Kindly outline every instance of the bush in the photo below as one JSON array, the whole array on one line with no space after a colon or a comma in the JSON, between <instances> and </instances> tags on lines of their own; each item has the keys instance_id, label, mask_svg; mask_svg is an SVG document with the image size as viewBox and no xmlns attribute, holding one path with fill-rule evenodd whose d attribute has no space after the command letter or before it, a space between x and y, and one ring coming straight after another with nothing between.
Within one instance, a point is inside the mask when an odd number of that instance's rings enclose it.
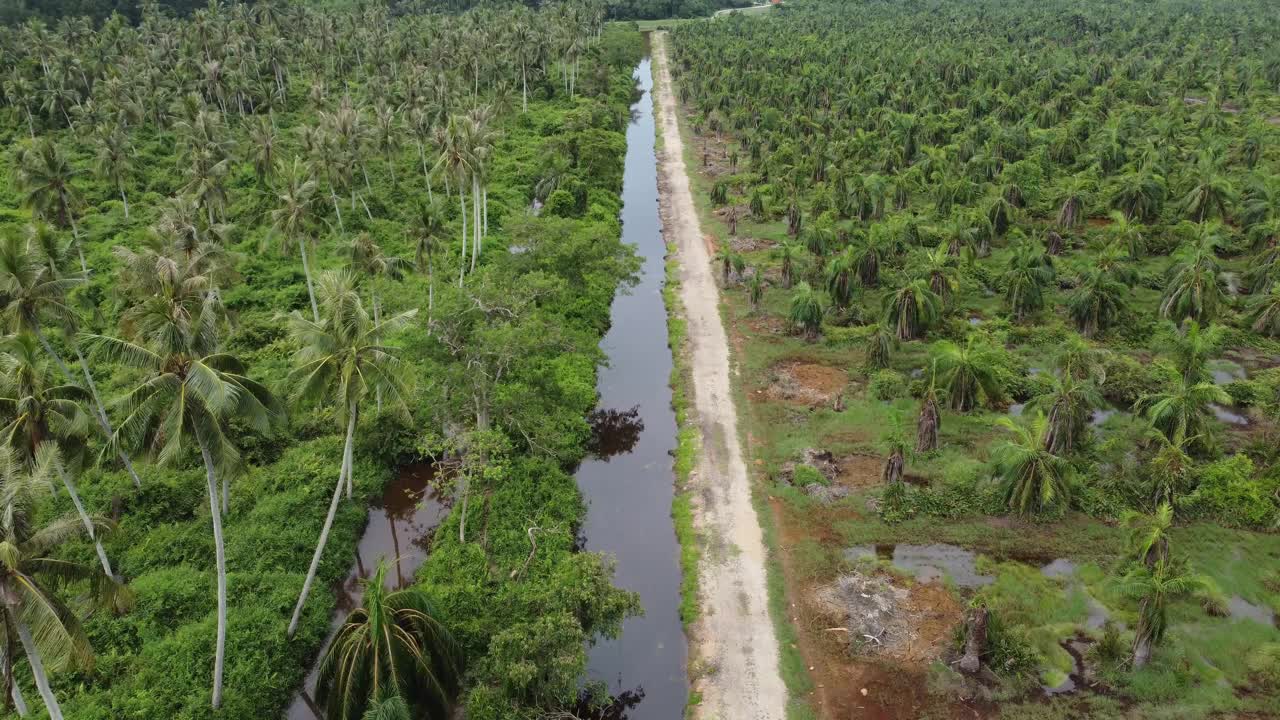
<instances>
[{"instance_id":1,"label":"bush","mask_svg":"<svg viewBox=\"0 0 1280 720\"><path fill-rule=\"evenodd\" d=\"M792 478L793 484L799 487L805 487L816 484L825 486L830 484L829 480L818 470L812 466L807 464L802 464L795 467Z\"/></svg>"},{"instance_id":2,"label":"bush","mask_svg":"<svg viewBox=\"0 0 1280 720\"><path fill-rule=\"evenodd\" d=\"M869 390L872 396L879 400L890 401L906 396L908 388L908 378L901 373L890 369L875 371L871 376L869 383Z\"/></svg>"},{"instance_id":3,"label":"bush","mask_svg":"<svg viewBox=\"0 0 1280 720\"><path fill-rule=\"evenodd\" d=\"M1247 455L1237 454L1209 464L1200 469L1198 485L1191 494L1179 500L1179 509L1191 516L1213 520L1226 526L1261 529L1272 529L1280 522L1280 510L1275 499L1280 487L1280 472L1256 478L1252 460Z\"/></svg>"},{"instance_id":4,"label":"bush","mask_svg":"<svg viewBox=\"0 0 1280 720\"><path fill-rule=\"evenodd\" d=\"M1257 684L1265 688L1280 688L1280 643L1273 642L1260 645L1249 653L1246 662L1252 680Z\"/></svg>"}]
</instances>

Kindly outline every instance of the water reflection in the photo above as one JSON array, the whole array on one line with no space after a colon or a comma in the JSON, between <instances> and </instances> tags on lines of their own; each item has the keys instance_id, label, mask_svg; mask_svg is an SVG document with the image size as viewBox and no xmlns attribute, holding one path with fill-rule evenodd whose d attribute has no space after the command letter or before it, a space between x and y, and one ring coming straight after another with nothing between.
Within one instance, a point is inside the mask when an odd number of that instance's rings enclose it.
<instances>
[{"instance_id":1,"label":"water reflection","mask_svg":"<svg viewBox=\"0 0 1280 720\"><path fill-rule=\"evenodd\" d=\"M612 457L631 452L634 448L644 430L644 420L640 417L639 406L636 405L627 410L607 409L599 409L592 412L588 418L592 433L587 446L588 454L599 460L607 460Z\"/></svg>"},{"instance_id":2,"label":"water reflection","mask_svg":"<svg viewBox=\"0 0 1280 720\"><path fill-rule=\"evenodd\" d=\"M435 464L414 463L401 466L393 480L386 486L382 495L370 508L365 530L357 546L353 565L346 578L334 588L337 602L329 636L362 600L363 586L361 582L372 574L379 559L386 559L391 567L386 579L387 589L399 589L412 583L417 569L426 559L434 532L449 508L449 499L440 493ZM317 675L314 666L306 680L303 688L288 710L287 720L318 720L323 717L313 699Z\"/></svg>"},{"instance_id":3,"label":"water reflection","mask_svg":"<svg viewBox=\"0 0 1280 720\"><path fill-rule=\"evenodd\" d=\"M574 714L579 720L629 720L628 711L638 706L645 697L645 693L643 687L638 687L633 690L628 690L616 695L611 703L598 707L593 707L592 699L584 695L575 709Z\"/></svg>"}]
</instances>

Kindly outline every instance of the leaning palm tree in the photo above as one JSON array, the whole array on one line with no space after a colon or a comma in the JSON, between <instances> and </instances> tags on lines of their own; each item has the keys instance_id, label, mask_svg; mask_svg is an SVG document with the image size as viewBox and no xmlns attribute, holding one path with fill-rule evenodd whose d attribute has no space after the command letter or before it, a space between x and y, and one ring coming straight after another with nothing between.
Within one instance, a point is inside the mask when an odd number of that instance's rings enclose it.
<instances>
[{"instance_id":1,"label":"leaning palm tree","mask_svg":"<svg viewBox=\"0 0 1280 720\"><path fill-rule=\"evenodd\" d=\"M46 381L47 362L31 336L24 333L7 340L0 355L0 414L5 424L0 429L0 438L30 463L34 463L41 448L48 443L60 449L54 460L54 468L65 486L89 538L93 541L104 572L109 576L113 575L108 557L95 531L93 521L85 509L76 485L63 460L65 449L79 446L88 427L88 421L80 405L88 396L80 387L73 385L51 386Z\"/></svg>"},{"instance_id":2,"label":"leaning palm tree","mask_svg":"<svg viewBox=\"0 0 1280 720\"><path fill-rule=\"evenodd\" d=\"M460 684L463 669L460 649L442 623L439 614L422 588L415 586L388 592L385 586L386 563L380 559L376 570L364 584L363 606L352 611L335 635L320 662L316 695L330 720L360 720L369 709L386 703L389 698L399 698L414 711L414 717L448 717Z\"/></svg>"},{"instance_id":3,"label":"leaning palm tree","mask_svg":"<svg viewBox=\"0 0 1280 720\"><path fill-rule=\"evenodd\" d=\"M1069 464L1059 456L1048 450L1045 440L1049 425L1043 415L1038 414L1029 425L1021 425L1008 418L1000 418L997 423L1012 433L1012 439L996 447L993 456L998 474L1003 482L1006 506L1020 515L1026 516L1063 506L1070 498Z\"/></svg>"},{"instance_id":4,"label":"leaning palm tree","mask_svg":"<svg viewBox=\"0 0 1280 720\"><path fill-rule=\"evenodd\" d=\"M81 521L74 517L59 518L42 525L37 506L51 486L50 477L58 460L55 445L43 445L34 464L27 466L9 446L0 447L0 549L5 550L0 555L0 636L4 643L5 688L12 688L14 698L19 698L10 660L16 654L12 639L16 636L24 651L31 672L51 720L62 720L63 714L49 681L49 673L72 669L87 670L93 666L92 648L74 610L60 598L57 589L71 583L83 584L92 606L120 611L128 607L131 595L114 578L94 568L53 556L58 547L81 532ZM100 531L108 526L105 520L93 517L93 526Z\"/></svg>"},{"instance_id":5,"label":"leaning palm tree","mask_svg":"<svg viewBox=\"0 0 1280 720\"><path fill-rule=\"evenodd\" d=\"M200 321L175 316L173 330L156 335L167 342L167 346L154 339L150 346L101 335L91 336L91 340L108 359L129 366L142 376L137 386L118 401L125 415L111 440L112 448L133 447L148 449L160 464L179 463L193 448L199 451L205 470L215 546L217 581L217 632L213 676L212 706L218 709L222 699L227 613L226 565L218 482L221 474L223 506L228 495L229 475L240 463L239 453L226 431L231 420L259 432L266 432L283 414L283 408L266 387L247 377L242 363L231 354L203 349L197 333Z\"/></svg>"},{"instance_id":6,"label":"leaning palm tree","mask_svg":"<svg viewBox=\"0 0 1280 720\"><path fill-rule=\"evenodd\" d=\"M280 182L278 193L278 207L271 211L272 229L279 233L284 245L296 241L301 258L314 321L319 322L319 314L307 252L307 245L311 242L308 227L315 191L317 186L310 169L296 156L291 163L279 162L276 173Z\"/></svg>"},{"instance_id":7,"label":"leaning palm tree","mask_svg":"<svg viewBox=\"0 0 1280 720\"><path fill-rule=\"evenodd\" d=\"M1168 368L1168 389L1142 396L1135 405L1136 409L1144 413L1155 428L1161 432L1170 442L1179 445L1191 438L1200 437L1202 447L1212 435L1208 419L1211 414L1211 404L1228 404L1232 400L1223 388L1211 382L1192 382Z\"/></svg>"},{"instance_id":8,"label":"leaning palm tree","mask_svg":"<svg viewBox=\"0 0 1280 720\"><path fill-rule=\"evenodd\" d=\"M1202 577L1189 574L1182 563L1161 559L1152 568L1142 564L1130 571L1122 580L1122 590L1129 596L1139 600L1138 618L1133 647L1133 664L1135 668L1142 668L1149 660L1154 646L1160 643L1167 629L1168 622L1167 611L1170 602L1192 594L1204 587L1206 583Z\"/></svg>"},{"instance_id":9,"label":"leaning palm tree","mask_svg":"<svg viewBox=\"0 0 1280 720\"><path fill-rule=\"evenodd\" d=\"M81 372L94 404L94 420L108 439L114 432L99 395L88 363L75 338L75 329L79 319L75 311L67 301L67 295L75 287L86 282L84 277L60 277L36 246L15 236L0 238L0 316L11 331L31 333L54 362L68 384L76 384L73 374L44 334L44 322L48 321L68 329L68 340L78 359ZM128 452L122 448L116 453L138 488L141 484Z\"/></svg>"},{"instance_id":10,"label":"leaning palm tree","mask_svg":"<svg viewBox=\"0 0 1280 720\"><path fill-rule=\"evenodd\" d=\"M1149 568L1154 569L1157 564L1168 560L1169 552L1169 542L1167 532L1172 525L1173 515L1172 505L1167 502L1162 502L1157 507L1155 513L1148 515L1131 510L1122 514L1119 523L1129 531L1128 544L1131 557Z\"/></svg>"},{"instance_id":11,"label":"leaning palm tree","mask_svg":"<svg viewBox=\"0 0 1280 720\"><path fill-rule=\"evenodd\" d=\"M939 341L933 349L933 375L946 390L951 408L958 412L968 412L984 401L991 402L998 400L1001 396L998 372L1000 358L998 350L971 335L963 347L950 341Z\"/></svg>"},{"instance_id":12,"label":"leaning palm tree","mask_svg":"<svg viewBox=\"0 0 1280 720\"><path fill-rule=\"evenodd\" d=\"M330 404L336 408L339 421L345 423L346 433L338 480L311 564L288 628L289 637L294 634L325 548L344 486L349 499L353 491L353 442L361 403L372 393L383 392L397 409L405 413L406 372L395 350L384 343L389 335L407 326L416 315L416 308L376 322L372 321L364 308L348 274L329 272L320 277L320 293L326 312L325 321L310 322L296 312L289 316L290 331L297 349L295 356L297 365L290 375L293 403L304 406Z\"/></svg>"}]
</instances>

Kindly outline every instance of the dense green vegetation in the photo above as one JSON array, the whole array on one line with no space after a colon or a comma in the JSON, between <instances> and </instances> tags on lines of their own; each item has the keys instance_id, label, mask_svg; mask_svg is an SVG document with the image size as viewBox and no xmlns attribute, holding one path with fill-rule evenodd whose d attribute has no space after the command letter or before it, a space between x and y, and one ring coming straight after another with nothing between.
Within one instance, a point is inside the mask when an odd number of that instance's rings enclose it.
<instances>
[{"instance_id":1,"label":"dense green vegetation","mask_svg":"<svg viewBox=\"0 0 1280 720\"><path fill-rule=\"evenodd\" d=\"M355 672L333 679L346 707L463 702L475 718L523 717L570 706L578 699L587 645L639 609L634 596L611 587L612 569L597 555L575 552L574 531L584 510L571 471L581 457L611 298L637 267L618 226L626 125L641 37L623 28L603 29L599 5L573 3L444 15L393 15L378 4L350 12L261 3L208 7L184 21L148 9L134 28L117 15L95 30L75 21L1 29L0 293L5 329L1 410L10 460L0 463L4 587L29 576L46 589L44 614L24 593L5 593L5 652L30 711L72 718L256 718L280 716L321 647L334 605L331 586L345 575L367 507L400 461L447 457L455 503L417 580L421 595L374 595L355 625L388 621L435 639L446 628L457 643L463 697L453 698L443 664L435 687L401 684L399 700ZM356 628L344 637L343 651L368 660L385 649L361 644ZM40 622L31 643L20 642L17 618ZM48 676L49 692L35 695L36 658ZM415 618L430 600L431 623Z\"/></svg>"},{"instance_id":2,"label":"dense green vegetation","mask_svg":"<svg viewBox=\"0 0 1280 720\"><path fill-rule=\"evenodd\" d=\"M842 477L848 496L800 487L810 467L766 487L792 528L821 545L935 541L956 543L1010 561L1070 556L1083 564L1065 579L1045 577L1018 561L995 565L996 585L964 597L999 616L988 660L1005 671L998 694L1012 717L1041 711L1014 702L1029 684L1057 685L1073 667L1065 644L1080 637L1090 648L1089 673L1142 716L1194 716L1275 708L1274 626L1244 618L1238 600L1280 611L1280 504L1277 423L1280 419L1280 346L1276 301L1280 278L1280 50L1272 29L1280 18L1267 3L935 1L912 3L796 2L766 18L739 16L679 25L671 34L677 86L688 115L690 165L708 229L717 237L729 316L740 339L741 395L758 454L772 476L813 446L843 457L876 454L884 469L871 477ZM1162 555L1125 552L1117 521L1169 513ZM837 546L792 561L807 568L792 589L849 568ZM1118 711L1113 699L1067 698L1064 706L1100 717ZM1103 603L1116 624L1106 629L1086 625L1088 599ZM826 397L803 411L797 398Z\"/></svg>"}]
</instances>

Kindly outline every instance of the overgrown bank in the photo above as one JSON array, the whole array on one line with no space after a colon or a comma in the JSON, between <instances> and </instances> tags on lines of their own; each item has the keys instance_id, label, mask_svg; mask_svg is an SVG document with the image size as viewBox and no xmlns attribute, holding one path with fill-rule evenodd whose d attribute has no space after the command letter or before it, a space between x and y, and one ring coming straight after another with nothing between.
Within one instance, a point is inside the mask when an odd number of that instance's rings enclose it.
<instances>
[{"instance_id":1,"label":"overgrown bank","mask_svg":"<svg viewBox=\"0 0 1280 720\"><path fill-rule=\"evenodd\" d=\"M286 383L297 348L282 313L310 314L307 283L295 253L304 244L315 276L348 271L367 312L419 311L406 330L388 340L407 365L407 416L389 395L381 413L371 394L361 414L355 452L355 501L341 503L298 634L289 641L284 632L330 501L342 454L337 410L300 406L289 424L264 433L232 420L224 430L239 451L225 518L228 606L226 693L220 710L208 709L216 626L214 556L204 472L190 446L163 467L135 459L143 485L137 491L126 473L91 466L103 440L89 435L79 487L87 509L116 516L104 548L137 599L131 613L90 615L84 625L97 662L52 667L52 687L70 718L258 718L279 716L320 648L335 601L329 588L346 574L366 508L400 460L425 456L463 458L455 506L419 576L466 650L469 715L498 718L533 715L575 703L588 640L615 630L636 601L610 585L610 570L598 556L574 552L573 534L583 506L568 470L580 459L595 395L595 367L613 293L634 271L634 258L620 242L617 220L632 70L641 53L638 33L586 28L576 57L545 58L526 67L528 110L508 80L521 66L508 54L482 66L448 62L432 78L420 70L422 58L475 26L476 20L293 11L291 29L240 6L208 13L202 32L188 22L151 17L140 26L83 33L75 27L5 31L5 48L48 48L48 57L15 52L0 61L32 94L6 94L4 176L15 178L29 148L51 145L68 173L70 222L34 195L29 180L0 185L0 232L61 273L79 272L75 249L82 246L91 276L69 295L83 329L151 342L128 312L175 290L139 282L115 248L154 252L185 273L193 267L170 247L187 239L218 272L214 293L200 280L181 287L198 298L188 309L219 303L213 344L247 365L249 376L291 400L297 389ZM459 157L485 178L483 192L458 199L472 177L444 160L449 143L477 124L490 130L483 152ZM102 396L112 400L134 389L140 373L95 353L89 357ZM460 251L457 238L471 234L472 202L484 203L484 250ZM312 193L292 236L278 213L290 192ZM393 62L380 55L374 33L389 33L415 50ZM224 63L235 50L256 63L212 79L193 68ZM81 73L63 73L78 52L114 59ZM59 88L59 100L43 108L34 99L47 86ZM78 541L66 556L91 560L93 544ZM62 494L42 515L63 515L72 505ZM55 349L66 355L72 335L51 334ZM211 27L228 40L223 48L202 41ZM23 663L17 681L35 697ZM126 406L107 407L118 425ZM532 554L529 528L542 528ZM539 15L521 15L541 33Z\"/></svg>"}]
</instances>

